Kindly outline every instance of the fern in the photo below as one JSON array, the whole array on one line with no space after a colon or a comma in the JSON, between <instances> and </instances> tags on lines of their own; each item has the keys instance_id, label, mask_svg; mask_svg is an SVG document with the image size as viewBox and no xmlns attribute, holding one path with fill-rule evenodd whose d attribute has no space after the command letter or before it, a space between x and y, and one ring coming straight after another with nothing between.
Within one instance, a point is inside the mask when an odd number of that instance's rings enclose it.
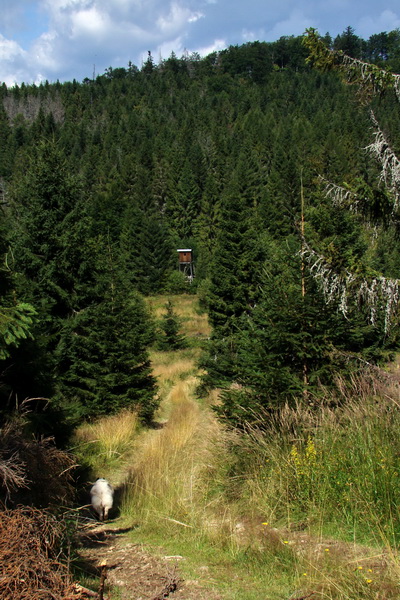
<instances>
[{"instance_id":1,"label":"fern","mask_svg":"<svg viewBox=\"0 0 400 600\"><path fill-rule=\"evenodd\" d=\"M29 337L32 338L31 330L36 314L35 309L29 304L21 302L11 307L0 307L0 359L3 360L10 356L10 347L17 347L21 341Z\"/></svg>"}]
</instances>

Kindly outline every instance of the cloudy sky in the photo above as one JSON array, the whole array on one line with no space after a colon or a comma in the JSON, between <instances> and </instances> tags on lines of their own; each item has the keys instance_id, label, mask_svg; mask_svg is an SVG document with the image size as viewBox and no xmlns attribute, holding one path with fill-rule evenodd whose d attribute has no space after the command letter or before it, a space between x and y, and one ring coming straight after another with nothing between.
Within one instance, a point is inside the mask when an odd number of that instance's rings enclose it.
<instances>
[{"instance_id":1,"label":"cloudy sky","mask_svg":"<svg viewBox=\"0 0 400 600\"><path fill-rule=\"evenodd\" d=\"M157 63L160 58L167 58L173 50L179 57L186 51L205 55L233 44L240 44L254 40L273 41L284 35L301 35L307 27L315 27L323 34L329 31L333 37L350 25L356 30L356 34L366 39L374 33L400 28L400 0L304 0L300 2L293 0L1 0L0 33L0 81L9 85L26 82L81 80L94 74L102 74L107 67L126 67L129 61L140 67L149 49Z\"/></svg>"}]
</instances>

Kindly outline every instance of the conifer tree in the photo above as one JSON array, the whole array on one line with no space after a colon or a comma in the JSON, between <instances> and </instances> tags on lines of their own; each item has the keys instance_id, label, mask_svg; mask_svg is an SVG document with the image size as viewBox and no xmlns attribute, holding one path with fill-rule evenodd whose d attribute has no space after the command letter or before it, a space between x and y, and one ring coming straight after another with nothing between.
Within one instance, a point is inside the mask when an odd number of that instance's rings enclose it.
<instances>
[{"instance_id":1,"label":"conifer tree","mask_svg":"<svg viewBox=\"0 0 400 600\"><path fill-rule=\"evenodd\" d=\"M306 281L302 282L302 265L298 250L299 242L294 236L289 236L285 243L269 240L264 272L260 283L261 293L256 306L239 320L235 340L234 366L232 370L234 385L230 383L223 390L217 412L235 424L249 422L256 418L260 411L273 411L285 403L292 404L304 400L315 407L322 399L325 387L334 386L339 373L343 376L359 371L361 361L365 364L382 356L386 344L390 344L390 340L383 340L380 330L369 325L361 311L356 309L349 310L346 321L334 305L327 304L312 277L306 276Z\"/></svg>"},{"instance_id":2,"label":"conifer tree","mask_svg":"<svg viewBox=\"0 0 400 600\"><path fill-rule=\"evenodd\" d=\"M38 324L41 344L51 361L50 372L53 378L57 404L69 408L71 416L103 414L124 405L136 406L143 418L150 419L154 409L154 382L151 376L146 347L150 340L150 325L140 298L131 295L126 285L119 254L115 252L112 237L94 236L79 183L68 172L64 161L54 144L40 144L35 155L35 160L13 191L13 214L17 223L14 235L15 264L26 282L25 297L32 300L38 308Z\"/></svg>"},{"instance_id":3,"label":"conifer tree","mask_svg":"<svg viewBox=\"0 0 400 600\"><path fill-rule=\"evenodd\" d=\"M70 175L65 159L53 142L42 142L34 150L25 174L21 174L12 189L11 219L12 229L12 245L16 271L23 274L24 297L31 301L37 308L40 318L46 325L48 335L52 335L58 328L58 320L68 317L72 309L76 293L75 282L78 273L83 267L81 257L77 256L79 238L87 232L81 229L85 223L82 212L82 190L76 177Z\"/></svg>"},{"instance_id":4,"label":"conifer tree","mask_svg":"<svg viewBox=\"0 0 400 600\"><path fill-rule=\"evenodd\" d=\"M0 375L0 416L14 409L18 403L33 395L42 396L51 390L51 379L46 371L47 363L39 346L34 339L34 333L37 325L38 315L34 307L22 299L17 290L16 274L13 270L12 250L9 244L9 232L6 227L7 223L2 209L0 213Z\"/></svg>"},{"instance_id":5,"label":"conifer tree","mask_svg":"<svg viewBox=\"0 0 400 600\"><path fill-rule=\"evenodd\" d=\"M146 348L151 340L150 323L142 299L136 294L127 294L127 290L119 284L115 286L109 281L102 301L88 306L68 322L56 352L58 360L58 368L61 378L58 394L58 401L69 404L72 416L76 418L80 416L91 417L98 415L113 413L124 407L135 409L143 420L150 421L157 406L154 380L151 374L151 367Z\"/></svg>"},{"instance_id":6,"label":"conifer tree","mask_svg":"<svg viewBox=\"0 0 400 600\"><path fill-rule=\"evenodd\" d=\"M205 359L205 366L207 370L205 381L209 384L229 379L234 373L236 346L235 340L239 327L239 318L252 310L257 300L259 292L258 284L263 260L263 250L260 239L254 204L244 193L245 182L233 180L225 192L221 202L221 226L216 242L214 254L210 267L210 283L207 298L209 316L213 329L208 355Z\"/></svg>"},{"instance_id":7,"label":"conifer tree","mask_svg":"<svg viewBox=\"0 0 400 600\"><path fill-rule=\"evenodd\" d=\"M180 321L174 310L171 300L168 300L165 306L165 313L162 315L162 319L160 325L161 332L158 341L158 347L162 350L176 350L186 347L186 342L184 336L180 332Z\"/></svg>"},{"instance_id":8,"label":"conifer tree","mask_svg":"<svg viewBox=\"0 0 400 600\"><path fill-rule=\"evenodd\" d=\"M334 300L339 303L342 313L346 315L350 301L354 298L369 308L369 318L371 323L377 326L383 315L383 327L387 333L392 323L396 322L400 298L400 280L388 278L384 274L375 272L360 265L355 269L342 269L341 272L331 268L329 257L322 255L305 243L303 254L315 278L319 283L328 302ZM379 217L375 220L375 224L384 216L394 222L398 221L400 202L400 162L372 110L370 115L374 131L374 139L366 149L381 165L379 183L385 194L378 194L371 187L357 179L344 185L333 183L322 179L326 196L330 198L336 207L366 215L373 216L378 203L380 204ZM390 90L394 91L399 101L400 76L349 55L340 50L333 51L327 47L315 29L308 29L304 42L309 51L308 62L317 68L323 70L338 70L345 80L357 86L360 92L360 100L363 105L370 105L373 97L381 96Z\"/></svg>"}]
</instances>

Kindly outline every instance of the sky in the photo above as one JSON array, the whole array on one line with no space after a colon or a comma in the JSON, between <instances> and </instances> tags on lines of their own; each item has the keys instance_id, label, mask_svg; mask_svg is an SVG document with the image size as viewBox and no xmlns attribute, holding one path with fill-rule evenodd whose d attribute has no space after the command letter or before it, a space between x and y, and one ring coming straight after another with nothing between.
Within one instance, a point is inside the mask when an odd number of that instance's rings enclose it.
<instances>
[{"instance_id":1,"label":"sky","mask_svg":"<svg viewBox=\"0 0 400 600\"><path fill-rule=\"evenodd\" d=\"M129 60L140 68L150 50L155 62L170 57L172 50L179 58L185 53L197 52L202 56L229 46L257 40L271 42L282 36L300 35L309 27L314 27L323 35L328 32L334 37L350 25L358 36L367 39L373 34L400 28L400 0L304 0L300 2L293 0L0 0L0 82L5 82L8 87L17 84L78 80L104 73L106 68L128 67Z\"/></svg>"}]
</instances>

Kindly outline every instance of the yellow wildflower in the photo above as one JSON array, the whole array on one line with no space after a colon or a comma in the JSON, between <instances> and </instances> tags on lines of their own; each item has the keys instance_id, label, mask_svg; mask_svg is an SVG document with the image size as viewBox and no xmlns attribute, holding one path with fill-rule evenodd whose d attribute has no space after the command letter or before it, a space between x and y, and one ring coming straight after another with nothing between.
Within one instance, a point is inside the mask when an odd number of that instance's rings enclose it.
<instances>
[{"instance_id":1,"label":"yellow wildflower","mask_svg":"<svg viewBox=\"0 0 400 600\"><path fill-rule=\"evenodd\" d=\"M311 437L308 437L305 454L306 454L306 457L309 462L315 462L316 458L316 450L314 442Z\"/></svg>"}]
</instances>

